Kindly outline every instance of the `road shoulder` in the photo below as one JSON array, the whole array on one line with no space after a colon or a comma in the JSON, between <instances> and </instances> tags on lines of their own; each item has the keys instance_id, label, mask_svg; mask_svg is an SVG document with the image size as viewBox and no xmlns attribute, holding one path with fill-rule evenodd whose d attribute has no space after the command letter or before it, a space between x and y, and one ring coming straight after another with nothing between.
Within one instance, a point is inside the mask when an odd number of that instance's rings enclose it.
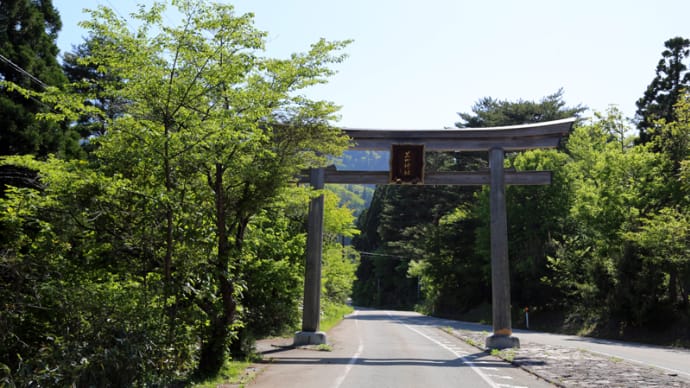
<instances>
[{"instance_id":1,"label":"road shoulder","mask_svg":"<svg viewBox=\"0 0 690 388\"><path fill-rule=\"evenodd\" d=\"M646 366L621 359L598 354L581 349L567 348L521 341L521 347L517 349L504 350L499 355L507 361L555 385L563 387L582 386L652 386L675 387L690 387L690 379L657 368ZM451 328L445 328L448 332L479 349L484 349L485 333L474 331Z\"/></svg>"}]
</instances>

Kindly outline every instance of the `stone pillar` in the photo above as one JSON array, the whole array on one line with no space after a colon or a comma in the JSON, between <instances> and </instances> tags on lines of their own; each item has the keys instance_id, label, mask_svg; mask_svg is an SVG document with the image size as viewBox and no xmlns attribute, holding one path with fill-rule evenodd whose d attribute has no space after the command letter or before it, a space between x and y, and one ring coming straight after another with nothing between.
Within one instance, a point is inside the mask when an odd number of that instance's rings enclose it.
<instances>
[{"instance_id":1,"label":"stone pillar","mask_svg":"<svg viewBox=\"0 0 690 388\"><path fill-rule=\"evenodd\" d=\"M324 203L324 194L312 199L309 206L308 225L304 289L303 308L302 331L296 333L293 342L294 346L326 344L326 334L319 331L321 280L322 247L323 237ZM323 168L310 169L310 184L313 189L320 190L324 189L325 173Z\"/></svg>"},{"instance_id":2,"label":"stone pillar","mask_svg":"<svg viewBox=\"0 0 690 388\"><path fill-rule=\"evenodd\" d=\"M515 347L519 347L519 339L512 336L510 302L510 280L508 254L507 223L505 196L504 161L504 150L500 148L494 148L489 151L490 183L490 234L491 266L493 334L486 339L486 347L492 349L501 349Z\"/></svg>"}]
</instances>

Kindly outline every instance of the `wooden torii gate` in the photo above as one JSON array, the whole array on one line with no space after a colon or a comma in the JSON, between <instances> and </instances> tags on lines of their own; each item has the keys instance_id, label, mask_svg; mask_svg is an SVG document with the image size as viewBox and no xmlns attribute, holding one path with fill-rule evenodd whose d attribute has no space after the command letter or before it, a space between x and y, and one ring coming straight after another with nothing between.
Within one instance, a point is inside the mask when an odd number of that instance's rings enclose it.
<instances>
[{"instance_id":1,"label":"wooden torii gate","mask_svg":"<svg viewBox=\"0 0 690 388\"><path fill-rule=\"evenodd\" d=\"M352 150L380 150L391 151L391 170L374 172L360 171L338 171L333 168L311 169L307 182L315 189L323 189L325 183L356 184L386 184L405 183L431 185L490 185L490 226L493 334L486 338L486 348L497 349L519 347L519 340L512 335L510 307L510 293L505 185L546 185L551 183L551 171L504 171L504 153L541 148L555 148L563 137L569 133L576 118L560 120L533 124L500 127L433 130L390 130L344 129L345 133L353 140ZM311 200L308 219L307 253L305 273L302 331L295 333L294 345L326 344L326 336L319 328L324 199L323 195ZM489 155L489 171L467 172L448 172L424 173L424 151L487 151Z\"/></svg>"}]
</instances>

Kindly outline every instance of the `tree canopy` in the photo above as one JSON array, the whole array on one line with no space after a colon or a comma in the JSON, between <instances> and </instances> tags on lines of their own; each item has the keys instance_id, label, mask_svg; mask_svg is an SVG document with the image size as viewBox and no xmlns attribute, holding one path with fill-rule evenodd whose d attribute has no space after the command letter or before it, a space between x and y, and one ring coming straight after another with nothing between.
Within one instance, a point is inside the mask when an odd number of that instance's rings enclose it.
<instances>
[{"instance_id":1,"label":"tree canopy","mask_svg":"<svg viewBox=\"0 0 690 388\"><path fill-rule=\"evenodd\" d=\"M252 14L236 15L232 6L201 1L175 1L182 23L174 27L164 18L164 4L140 8L130 23L105 6L88 11L91 18L81 24L88 30L87 42L65 57L71 83L39 92L8 83L14 90L53 108L44 118L72 124L89 138L91 152L87 160L70 162L53 158L43 162L27 157L4 158L1 163L39 172L40 187L10 190L0 204L6 249L2 250L3 300L12 300L12 314L3 316L10 330L2 334L2 362L20 386L24 377L66 385L171 385L178 380L217 374L229 356L246 356L253 337L288 330L295 324L301 287L305 208L310 194L303 188L295 188L296 176L305 168L325 165L327 155L338 155L349 141L333 124L338 108L333 102L308 99L302 90L325 81L334 73L330 66L345 59L341 51L349 42L316 41L305 51L283 59L263 55L266 33L254 28ZM335 254L327 256L327 297L342 303L356 255L336 255L337 240L329 245ZM333 233L350 235L351 214L331 201L328 209L339 219L328 224ZM44 364L50 372L38 376ZM31 324L22 324L23 317L31 317Z\"/></svg>"},{"instance_id":2,"label":"tree canopy","mask_svg":"<svg viewBox=\"0 0 690 388\"><path fill-rule=\"evenodd\" d=\"M637 109L636 116L637 116L640 141L644 143L648 142L654 136L650 132L654 127L657 120L663 119L669 122L674 120L674 106L681 95L683 89L690 87L690 73L685 62L690 56L690 40L680 37L674 37L664 43L665 49L662 53L662 57L657 64L655 77L647 87L642 97L636 101Z\"/></svg>"},{"instance_id":3,"label":"tree canopy","mask_svg":"<svg viewBox=\"0 0 690 388\"><path fill-rule=\"evenodd\" d=\"M48 87L61 87L67 80L57 60L58 48L55 42L61 26L59 14L50 1L9 0L0 2L0 72L0 155L32 154L42 156L52 153L68 156L79 156L81 152L79 145L79 136L67 126L41 120L35 116L39 113L50 112L51 106L36 99L30 99L8 86L8 82L33 91L43 91Z\"/></svg>"},{"instance_id":4,"label":"tree canopy","mask_svg":"<svg viewBox=\"0 0 690 388\"><path fill-rule=\"evenodd\" d=\"M461 119L455 126L462 128L469 128L490 127L525 124L555 120L561 118L578 116L587 108L581 106L567 107L563 97L564 90L561 89L554 93L545 97L540 102L520 100L515 102L504 100L498 100L491 97L485 97L479 100L472 108L472 113L458 113Z\"/></svg>"}]
</instances>

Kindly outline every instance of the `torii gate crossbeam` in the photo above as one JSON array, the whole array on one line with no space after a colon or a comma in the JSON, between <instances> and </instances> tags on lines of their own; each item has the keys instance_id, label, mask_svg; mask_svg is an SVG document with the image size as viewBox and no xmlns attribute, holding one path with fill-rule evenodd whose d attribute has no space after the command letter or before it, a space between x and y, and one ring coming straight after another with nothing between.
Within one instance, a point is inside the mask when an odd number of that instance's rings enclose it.
<instances>
[{"instance_id":1,"label":"torii gate crossbeam","mask_svg":"<svg viewBox=\"0 0 690 388\"><path fill-rule=\"evenodd\" d=\"M493 334L486 339L487 348L496 349L519 347L519 340L512 335L510 308L510 293L505 185L543 185L551 183L551 173L547 171L505 171L504 166L504 153L539 148L555 148L562 138L569 133L576 118L548 122L504 127L431 130L391 130L343 129L353 142L352 150L389 150L396 145L412 145L423 146L426 151L487 151L489 155L489 171L432 173L425 176L422 185L490 185L490 213ZM324 197L313 198L310 204L306 262L302 330L295 335L294 345L326 344L326 334L319 331L323 214ZM311 170L309 178L300 180L317 189L322 189L325 183L391 184L389 172L343 171L320 168Z\"/></svg>"}]
</instances>

